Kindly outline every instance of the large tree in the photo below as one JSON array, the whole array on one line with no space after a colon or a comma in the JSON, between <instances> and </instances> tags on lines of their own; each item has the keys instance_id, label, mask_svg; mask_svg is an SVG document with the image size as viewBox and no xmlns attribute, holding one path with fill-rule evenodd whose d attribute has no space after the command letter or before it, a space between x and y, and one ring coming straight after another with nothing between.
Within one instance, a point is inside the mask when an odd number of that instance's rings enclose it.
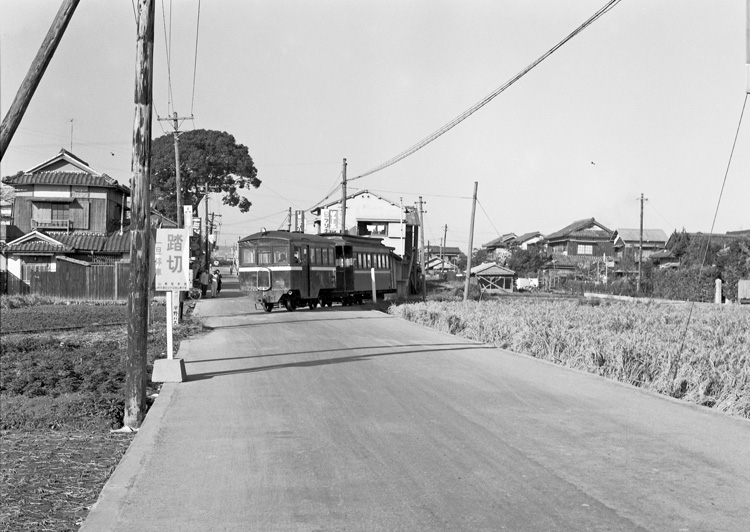
<instances>
[{"instance_id":1,"label":"large tree","mask_svg":"<svg viewBox=\"0 0 750 532\"><path fill-rule=\"evenodd\" d=\"M196 206L204 195L206 182L211 192L223 192L223 203L247 212L252 203L239 193L238 189L260 187L261 182L257 177L257 170L246 146L237 143L232 135L220 131L199 129L181 133L179 137L180 163L180 172L183 204ZM152 199L156 208L170 218L176 219L176 180L174 138L171 133L153 140L151 166Z\"/></svg>"}]
</instances>

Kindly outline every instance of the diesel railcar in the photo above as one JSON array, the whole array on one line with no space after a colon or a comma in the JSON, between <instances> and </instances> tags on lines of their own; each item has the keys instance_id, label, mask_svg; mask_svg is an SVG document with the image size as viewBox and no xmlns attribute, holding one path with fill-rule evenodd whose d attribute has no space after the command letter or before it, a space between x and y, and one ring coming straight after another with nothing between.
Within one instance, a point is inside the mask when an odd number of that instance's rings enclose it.
<instances>
[{"instance_id":1,"label":"diesel railcar","mask_svg":"<svg viewBox=\"0 0 750 532\"><path fill-rule=\"evenodd\" d=\"M387 293L395 292L394 267L392 253L392 248L383 245L381 240L369 237L335 233L325 233L321 236L335 243L336 253L336 282L334 290L325 292L323 303L329 306L331 302L336 301L345 305L358 304L367 299L372 299L372 275L374 271L376 290L376 297L381 298Z\"/></svg>"},{"instance_id":2,"label":"diesel railcar","mask_svg":"<svg viewBox=\"0 0 750 532\"><path fill-rule=\"evenodd\" d=\"M380 240L366 237L334 233L318 235L280 231L265 231L245 237L239 241L239 263L238 274L241 290L255 299L256 307L269 312L275 307L283 307L290 311L305 305L312 309L319 305L331 306L334 301L349 306L372 298L372 278L374 270L376 297L382 297L387 293L395 292L394 267L390 248L383 245Z\"/></svg>"},{"instance_id":3,"label":"diesel railcar","mask_svg":"<svg viewBox=\"0 0 750 532\"><path fill-rule=\"evenodd\" d=\"M331 240L315 235L277 231L264 231L243 238L238 242L239 256L238 277L241 291L255 298L255 305L270 313L273 308L282 306L291 311L304 304L313 309L319 304L324 294L333 290L336 282L335 245Z\"/></svg>"}]
</instances>

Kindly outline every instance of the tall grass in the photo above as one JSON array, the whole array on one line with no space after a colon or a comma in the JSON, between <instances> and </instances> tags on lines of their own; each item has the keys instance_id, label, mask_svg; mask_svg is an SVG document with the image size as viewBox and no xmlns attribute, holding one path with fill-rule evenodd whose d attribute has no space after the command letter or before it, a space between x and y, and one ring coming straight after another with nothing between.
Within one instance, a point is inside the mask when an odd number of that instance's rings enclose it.
<instances>
[{"instance_id":1,"label":"tall grass","mask_svg":"<svg viewBox=\"0 0 750 532\"><path fill-rule=\"evenodd\" d=\"M750 309L737 306L698 305L694 308L689 327L685 329L689 308L688 304L651 304L622 302L594 304L577 301L536 300L519 298L480 302L429 302L392 306L389 313L449 333L607 377L750 419Z\"/></svg>"}]
</instances>

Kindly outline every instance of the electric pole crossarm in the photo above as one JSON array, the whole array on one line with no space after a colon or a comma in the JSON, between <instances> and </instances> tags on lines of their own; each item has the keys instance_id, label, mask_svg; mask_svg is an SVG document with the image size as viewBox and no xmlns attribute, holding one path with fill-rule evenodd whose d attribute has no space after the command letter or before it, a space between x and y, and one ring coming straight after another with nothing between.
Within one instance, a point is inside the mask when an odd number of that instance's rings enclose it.
<instances>
[{"instance_id":1,"label":"electric pole crossarm","mask_svg":"<svg viewBox=\"0 0 750 532\"><path fill-rule=\"evenodd\" d=\"M172 122L174 130L173 134L174 138L175 156L175 187L177 223L180 228L184 227L183 214L183 208L182 189L180 167L179 137L181 133L179 130L179 120L192 120L192 117L179 117L175 111L172 118L158 118L159 121L167 121Z\"/></svg>"}]
</instances>

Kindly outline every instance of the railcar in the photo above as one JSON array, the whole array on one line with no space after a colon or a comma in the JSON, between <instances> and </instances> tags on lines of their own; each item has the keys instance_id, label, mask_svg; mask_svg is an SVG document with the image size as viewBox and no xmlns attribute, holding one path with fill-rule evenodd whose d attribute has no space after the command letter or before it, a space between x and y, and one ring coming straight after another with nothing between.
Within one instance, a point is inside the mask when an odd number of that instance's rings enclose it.
<instances>
[{"instance_id":1,"label":"railcar","mask_svg":"<svg viewBox=\"0 0 750 532\"><path fill-rule=\"evenodd\" d=\"M392 248L385 246L380 239L369 237L336 233L326 233L321 236L335 244L336 261L335 266L336 280L334 289L323 293L322 304L330 306L332 302L339 302L343 305L351 305L372 298L372 275L374 269L376 297L381 298L387 293L395 292L394 265L392 259Z\"/></svg>"},{"instance_id":2,"label":"railcar","mask_svg":"<svg viewBox=\"0 0 750 532\"><path fill-rule=\"evenodd\" d=\"M269 312L275 307L283 307L290 311L307 304L312 310L322 301L330 300L326 295L333 292L336 286L336 253L335 244L332 240L316 235L278 231L263 231L245 237L238 242L239 256L238 277L241 291L255 299L255 306Z\"/></svg>"}]
</instances>

